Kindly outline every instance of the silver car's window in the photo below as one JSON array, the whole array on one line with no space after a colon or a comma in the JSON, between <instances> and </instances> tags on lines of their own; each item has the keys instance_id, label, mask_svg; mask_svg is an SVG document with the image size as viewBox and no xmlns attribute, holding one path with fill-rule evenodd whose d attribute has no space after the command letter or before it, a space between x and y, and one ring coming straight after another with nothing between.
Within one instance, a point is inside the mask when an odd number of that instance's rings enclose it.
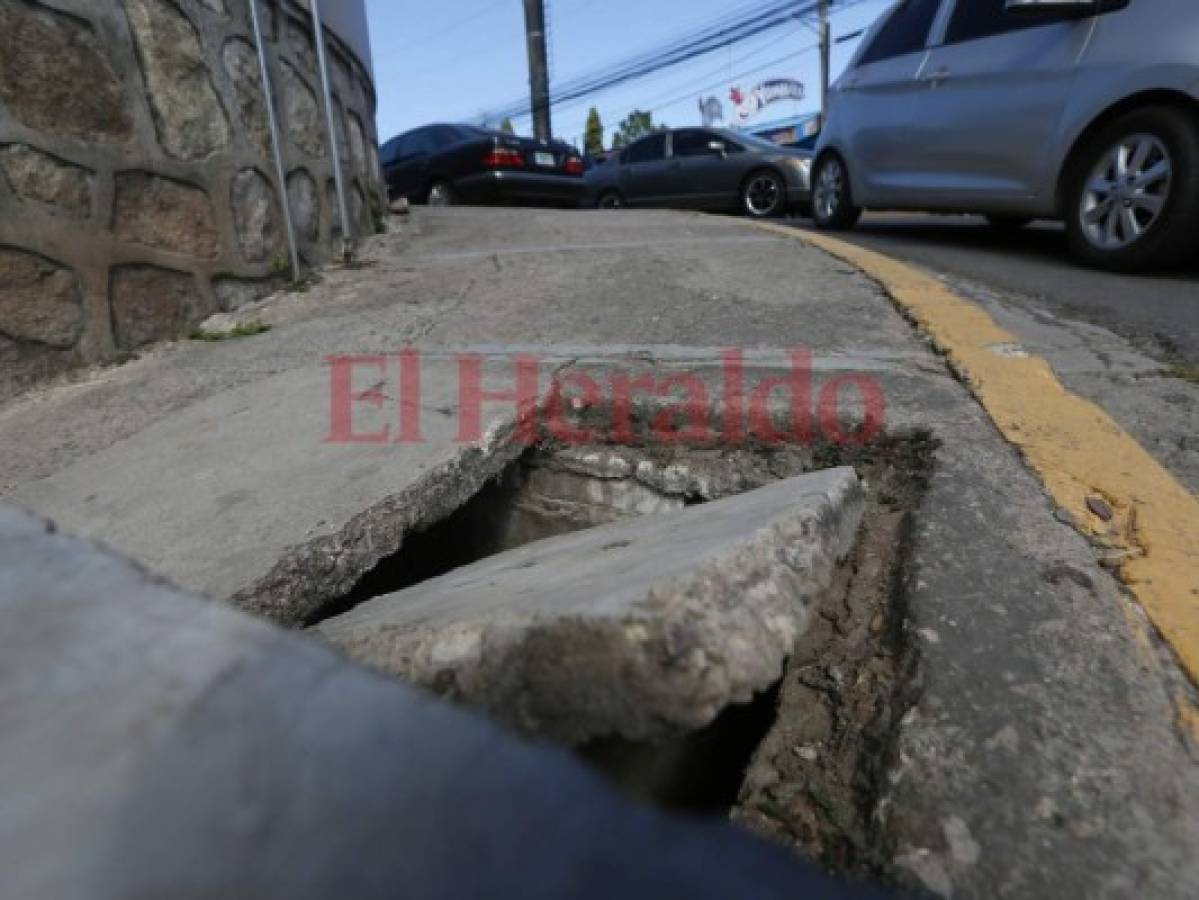
<instances>
[{"instance_id":1,"label":"silver car's window","mask_svg":"<svg viewBox=\"0 0 1199 900\"><path fill-rule=\"evenodd\" d=\"M860 59L859 65L864 65L904 55L924 49L942 0L904 0L895 10Z\"/></svg>"},{"instance_id":2,"label":"silver car's window","mask_svg":"<svg viewBox=\"0 0 1199 900\"><path fill-rule=\"evenodd\" d=\"M627 151L627 163L639 163L662 160L665 156L665 133L663 132L645 138L630 146Z\"/></svg>"},{"instance_id":3,"label":"silver car's window","mask_svg":"<svg viewBox=\"0 0 1199 900\"><path fill-rule=\"evenodd\" d=\"M964 42L1042 24L1035 16L1013 15L1006 10L1006 0L956 0L955 8L946 33L945 43L950 44Z\"/></svg>"}]
</instances>

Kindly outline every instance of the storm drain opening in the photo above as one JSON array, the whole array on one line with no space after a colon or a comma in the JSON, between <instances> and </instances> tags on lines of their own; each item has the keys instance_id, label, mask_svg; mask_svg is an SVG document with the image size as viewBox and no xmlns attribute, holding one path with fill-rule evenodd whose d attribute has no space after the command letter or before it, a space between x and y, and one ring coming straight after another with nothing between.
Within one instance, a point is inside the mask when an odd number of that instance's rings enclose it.
<instances>
[{"instance_id":1,"label":"storm drain opening","mask_svg":"<svg viewBox=\"0 0 1199 900\"><path fill-rule=\"evenodd\" d=\"M892 855L877 811L889 767L895 728L911 704L913 653L904 635L909 530L929 479L935 447L927 434L887 435L863 447L785 444L765 445L601 444L578 447L546 442L525 452L457 511L422 531L406 535L401 549L361 577L351 591L326 603L310 624L348 654L481 711L530 736L560 741L635 800L679 811L722 815L826 865L831 870L879 878ZM736 701L726 703L696 727L664 726L659 712L622 708L621 692L638 699L660 692L648 675L629 660L603 658L625 623L580 626L576 633L536 627L505 648L511 628L486 633L458 624L424 636L441 603L453 606L470 585L468 575L492 557L506 560L503 578L535 571L548 538L593 533L615 523L646 521L730 499L793 477L851 466L864 488L864 513L851 550L808 613L806 625L773 677ZM400 628L387 623L363 637L355 634L380 598L425 610ZM690 624L683 620L673 632L637 636L651 655L692 653ZM625 716L635 740L597 726L583 729L556 705L600 708L595 720ZM586 560L621 551L625 540L594 547ZM591 667L585 681L569 670L578 660ZM543 581L529 580L525 590L545 590ZM411 631L422 640L393 644ZM482 581L475 590L490 592L493 581Z\"/></svg>"}]
</instances>

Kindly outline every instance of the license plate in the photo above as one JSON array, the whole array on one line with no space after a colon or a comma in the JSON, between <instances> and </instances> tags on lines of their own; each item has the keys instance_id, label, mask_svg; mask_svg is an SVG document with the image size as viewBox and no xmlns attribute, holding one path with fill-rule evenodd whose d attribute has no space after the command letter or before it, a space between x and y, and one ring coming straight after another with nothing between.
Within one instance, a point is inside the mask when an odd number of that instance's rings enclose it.
<instances>
[{"instance_id":1,"label":"license plate","mask_svg":"<svg viewBox=\"0 0 1199 900\"><path fill-rule=\"evenodd\" d=\"M552 152L535 152L535 163L540 166L549 167L553 167L555 164L555 158Z\"/></svg>"}]
</instances>

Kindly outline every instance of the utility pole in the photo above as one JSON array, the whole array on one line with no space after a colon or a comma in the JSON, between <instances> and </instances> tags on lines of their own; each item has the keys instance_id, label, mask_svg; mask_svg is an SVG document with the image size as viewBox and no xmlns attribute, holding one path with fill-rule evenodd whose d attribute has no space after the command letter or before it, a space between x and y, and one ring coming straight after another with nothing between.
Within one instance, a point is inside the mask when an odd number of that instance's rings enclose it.
<instances>
[{"instance_id":1,"label":"utility pole","mask_svg":"<svg viewBox=\"0 0 1199 900\"><path fill-rule=\"evenodd\" d=\"M532 116L534 136L541 141L549 141L551 137L548 64L547 57L544 0L524 0L524 7L528 53Z\"/></svg>"},{"instance_id":2,"label":"utility pole","mask_svg":"<svg viewBox=\"0 0 1199 900\"><path fill-rule=\"evenodd\" d=\"M829 11L831 0L819 0L819 27L821 78L821 102L820 125L822 130L827 122L829 104L829 92L831 76L831 29Z\"/></svg>"}]
</instances>

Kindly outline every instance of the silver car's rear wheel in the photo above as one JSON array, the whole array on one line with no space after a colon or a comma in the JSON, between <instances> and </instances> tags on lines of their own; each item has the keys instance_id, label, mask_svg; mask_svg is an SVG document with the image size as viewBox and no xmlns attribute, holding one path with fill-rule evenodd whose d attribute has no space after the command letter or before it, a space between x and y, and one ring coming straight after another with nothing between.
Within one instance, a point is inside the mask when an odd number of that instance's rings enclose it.
<instances>
[{"instance_id":1,"label":"silver car's rear wheel","mask_svg":"<svg viewBox=\"0 0 1199 900\"><path fill-rule=\"evenodd\" d=\"M1116 271L1133 271L1171 265L1193 258L1199 247L1199 122L1192 111L1170 103L1133 110L1102 126L1074 151L1063 180L1063 209L1069 243L1076 258L1087 264Z\"/></svg>"},{"instance_id":2,"label":"silver car's rear wheel","mask_svg":"<svg viewBox=\"0 0 1199 900\"><path fill-rule=\"evenodd\" d=\"M1090 174L1081 198L1080 215L1083 233L1090 244L1100 251L1119 251L1139 241L1154 227L1167 205L1172 187L1174 168L1170 153L1163 141L1150 134L1136 134L1119 141L1103 155Z\"/></svg>"},{"instance_id":3,"label":"silver car's rear wheel","mask_svg":"<svg viewBox=\"0 0 1199 900\"><path fill-rule=\"evenodd\" d=\"M861 209L854 205L849 177L844 161L833 152L820 158L813 174L813 187L812 208L813 220L817 227L825 229L851 229L861 215Z\"/></svg>"}]
</instances>

